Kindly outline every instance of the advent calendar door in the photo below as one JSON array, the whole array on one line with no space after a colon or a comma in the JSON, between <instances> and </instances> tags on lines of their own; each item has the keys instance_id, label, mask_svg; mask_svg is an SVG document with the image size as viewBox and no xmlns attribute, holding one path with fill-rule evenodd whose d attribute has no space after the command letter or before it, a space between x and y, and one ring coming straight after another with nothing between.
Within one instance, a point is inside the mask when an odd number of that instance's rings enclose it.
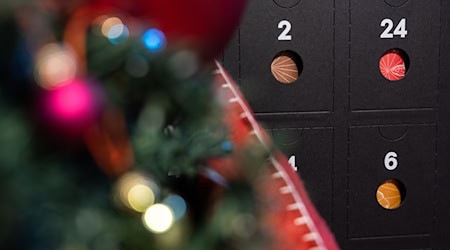
<instances>
[{"instance_id":1,"label":"advent calendar door","mask_svg":"<svg viewBox=\"0 0 450 250\"><path fill-rule=\"evenodd\" d=\"M450 1L434 0L424 1L408 0L252 0L233 43L225 52L223 60L240 84L257 117L271 133L276 143L284 152L305 183L312 200L331 227L343 249L449 249L448 226L450 222L450 95Z\"/></svg>"},{"instance_id":2,"label":"advent calendar door","mask_svg":"<svg viewBox=\"0 0 450 250\"><path fill-rule=\"evenodd\" d=\"M248 14L240 28L240 81L244 94L247 94L248 101L256 113L316 111L332 111L333 105L333 1L328 0L276 1L251 1ZM317 25L322 26L321 31L317 33Z\"/></svg>"}]
</instances>

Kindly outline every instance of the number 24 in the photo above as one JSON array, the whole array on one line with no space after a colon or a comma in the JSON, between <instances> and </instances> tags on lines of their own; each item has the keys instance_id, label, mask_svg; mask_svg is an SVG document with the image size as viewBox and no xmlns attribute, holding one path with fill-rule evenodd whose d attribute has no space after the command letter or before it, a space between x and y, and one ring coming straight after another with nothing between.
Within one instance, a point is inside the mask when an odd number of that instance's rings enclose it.
<instances>
[{"instance_id":1,"label":"number 24","mask_svg":"<svg viewBox=\"0 0 450 250\"><path fill-rule=\"evenodd\" d=\"M402 18L392 33L393 26L394 28L394 23L391 19L387 18L383 20L382 19L380 26L382 27L386 27L382 34L381 33L380 38L385 39L393 39L395 35L396 36L400 36L402 39L405 38L408 33L406 26L406 18Z\"/></svg>"}]
</instances>

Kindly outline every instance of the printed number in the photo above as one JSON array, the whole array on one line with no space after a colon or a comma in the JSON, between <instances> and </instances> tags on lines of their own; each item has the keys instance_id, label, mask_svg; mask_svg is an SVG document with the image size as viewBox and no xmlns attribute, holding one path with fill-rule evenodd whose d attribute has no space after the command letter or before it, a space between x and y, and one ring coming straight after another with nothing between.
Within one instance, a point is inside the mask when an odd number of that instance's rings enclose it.
<instances>
[{"instance_id":1,"label":"printed number","mask_svg":"<svg viewBox=\"0 0 450 250\"><path fill-rule=\"evenodd\" d=\"M294 170L296 171L298 170L296 166L296 159L295 155L291 156L289 159L289 163Z\"/></svg>"},{"instance_id":2,"label":"printed number","mask_svg":"<svg viewBox=\"0 0 450 250\"><path fill-rule=\"evenodd\" d=\"M397 157L398 157L397 153L393 152L388 152L390 153L387 153L384 159L384 164L386 168L387 169L391 171L396 169L398 166L398 162Z\"/></svg>"},{"instance_id":3,"label":"printed number","mask_svg":"<svg viewBox=\"0 0 450 250\"><path fill-rule=\"evenodd\" d=\"M381 33L380 38L385 39L389 39L394 37L394 34L392 33L390 33L393 27L393 21L390 19L383 19L381 23L381 27L386 27L386 28L382 34Z\"/></svg>"},{"instance_id":4,"label":"printed number","mask_svg":"<svg viewBox=\"0 0 450 250\"><path fill-rule=\"evenodd\" d=\"M392 31L394 26L394 22L390 19L383 19L380 25L382 27L386 27L382 34L381 33L380 38L385 39L391 39L395 37L393 36L401 36L399 37L404 38L406 37L408 33L406 27L406 18L402 18L396 27L392 33Z\"/></svg>"},{"instance_id":5,"label":"printed number","mask_svg":"<svg viewBox=\"0 0 450 250\"><path fill-rule=\"evenodd\" d=\"M394 31L394 35L398 35L402 38L405 38L408 33L406 27L406 19L404 18L402 19L401 20L397 26Z\"/></svg>"},{"instance_id":6,"label":"printed number","mask_svg":"<svg viewBox=\"0 0 450 250\"><path fill-rule=\"evenodd\" d=\"M292 40L292 36L288 33L291 31L292 26L290 22L286 20L283 20L279 22L278 27L279 29L283 29L282 33L279 35L278 40L281 41L290 41Z\"/></svg>"}]
</instances>

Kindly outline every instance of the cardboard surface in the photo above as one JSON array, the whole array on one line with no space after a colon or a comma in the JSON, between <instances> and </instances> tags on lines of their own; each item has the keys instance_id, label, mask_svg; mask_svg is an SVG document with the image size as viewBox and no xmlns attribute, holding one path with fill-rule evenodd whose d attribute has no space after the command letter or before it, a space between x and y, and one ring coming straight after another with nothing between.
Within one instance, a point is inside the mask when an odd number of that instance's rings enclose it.
<instances>
[{"instance_id":1,"label":"cardboard surface","mask_svg":"<svg viewBox=\"0 0 450 250\"><path fill-rule=\"evenodd\" d=\"M447 227L450 223L450 109L450 1L379 0L375 1L353 0L344 1L320 0L283 1L279 0L252 0L246 15L232 44L226 51L223 58L225 66L239 83L261 123L273 133L276 141L278 137L288 137L291 141L279 143L289 158L294 153L299 170L319 211L329 223L343 249L446 249L450 244ZM271 73L270 65L276 54L286 50L295 51L302 59L303 69L297 81L290 84L279 83ZM390 49L401 49L408 55L409 63L404 79L391 81L382 76L379 68L380 58ZM387 210L378 205L376 194L377 187L390 178L402 181L406 190L406 197L399 209ZM386 155L391 151L397 154L398 167L389 171L384 164ZM291 30L279 23L284 20L289 21Z\"/></svg>"}]
</instances>

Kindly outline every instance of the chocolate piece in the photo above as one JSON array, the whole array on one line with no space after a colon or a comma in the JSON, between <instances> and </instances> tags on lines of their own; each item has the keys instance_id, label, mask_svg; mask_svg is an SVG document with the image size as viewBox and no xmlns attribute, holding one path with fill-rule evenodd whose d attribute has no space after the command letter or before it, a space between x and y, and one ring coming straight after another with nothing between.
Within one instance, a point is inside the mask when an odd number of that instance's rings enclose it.
<instances>
[{"instance_id":1,"label":"chocolate piece","mask_svg":"<svg viewBox=\"0 0 450 250\"><path fill-rule=\"evenodd\" d=\"M284 52L275 57L271 65L271 70L273 75L276 79L278 81L282 83L289 84L290 84L296 81L299 77L299 68L295 58L290 52Z\"/></svg>"}]
</instances>

